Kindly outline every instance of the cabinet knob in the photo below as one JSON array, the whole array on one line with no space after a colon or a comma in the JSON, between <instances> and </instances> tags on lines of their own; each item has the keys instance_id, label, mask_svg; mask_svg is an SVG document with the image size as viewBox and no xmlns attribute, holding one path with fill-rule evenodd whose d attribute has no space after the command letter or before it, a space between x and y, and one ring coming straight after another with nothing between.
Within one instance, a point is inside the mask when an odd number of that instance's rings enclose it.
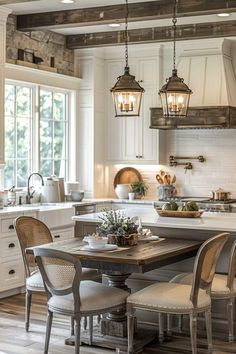
<instances>
[{"instance_id":1,"label":"cabinet knob","mask_svg":"<svg viewBox=\"0 0 236 354\"><path fill-rule=\"evenodd\" d=\"M136 82L141 83L143 82L143 80L139 80Z\"/></svg>"},{"instance_id":2,"label":"cabinet knob","mask_svg":"<svg viewBox=\"0 0 236 354\"><path fill-rule=\"evenodd\" d=\"M9 225L8 229L10 230L14 230L14 225Z\"/></svg>"},{"instance_id":3,"label":"cabinet knob","mask_svg":"<svg viewBox=\"0 0 236 354\"><path fill-rule=\"evenodd\" d=\"M60 235L55 235L54 238L60 238Z\"/></svg>"},{"instance_id":4,"label":"cabinet knob","mask_svg":"<svg viewBox=\"0 0 236 354\"><path fill-rule=\"evenodd\" d=\"M7 246L10 248L14 248L15 246L15 244L13 243L11 243Z\"/></svg>"},{"instance_id":5,"label":"cabinet knob","mask_svg":"<svg viewBox=\"0 0 236 354\"><path fill-rule=\"evenodd\" d=\"M11 275L15 274L15 270L13 269L9 271L9 275Z\"/></svg>"}]
</instances>

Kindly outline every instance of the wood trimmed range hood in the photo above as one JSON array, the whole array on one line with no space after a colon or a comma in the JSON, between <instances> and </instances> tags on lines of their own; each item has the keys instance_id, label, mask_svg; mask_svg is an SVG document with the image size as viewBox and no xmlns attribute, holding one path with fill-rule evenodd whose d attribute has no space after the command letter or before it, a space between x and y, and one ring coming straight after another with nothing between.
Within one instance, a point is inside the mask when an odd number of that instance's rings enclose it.
<instances>
[{"instance_id":1,"label":"wood trimmed range hood","mask_svg":"<svg viewBox=\"0 0 236 354\"><path fill-rule=\"evenodd\" d=\"M193 91L190 101L190 105L187 117L171 118L164 118L162 112L162 108L150 108L151 116L150 128L166 130L172 129L216 129L221 128L236 129L236 80L235 76L236 64L236 41L225 39L219 39L204 48L193 48L184 50L179 60L178 71L179 77L184 77L184 80Z\"/></svg>"}]
</instances>

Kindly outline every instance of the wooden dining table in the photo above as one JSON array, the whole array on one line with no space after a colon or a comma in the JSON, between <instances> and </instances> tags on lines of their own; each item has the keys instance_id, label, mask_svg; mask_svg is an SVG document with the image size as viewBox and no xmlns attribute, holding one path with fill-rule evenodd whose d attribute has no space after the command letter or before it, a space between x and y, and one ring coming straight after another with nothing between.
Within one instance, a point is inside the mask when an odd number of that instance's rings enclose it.
<instances>
[{"instance_id":1,"label":"wooden dining table","mask_svg":"<svg viewBox=\"0 0 236 354\"><path fill-rule=\"evenodd\" d=\"M117 249L109 251L90 251L86 249L84 242L77 238L42 245L37 247L44 247L63 251L79 258L81 263L82 267L93 268L100 270L107 278L109 286L116 287L129 291L125 282L132 273L142 273L173 263L195 256L202 242L194 240L160 238L154 241L139 241L137 246L123 247L118 247ZM93 345L101 346L113 349L120 348L120 353L126 352L127 344L127 329L125 312L125 308L117 312L108 314L102 321L100 331L94 333ZM137 333L134 347L137 354L143 346L150 342L151 337L143 330ZM86 335L82 334L82 342L88 343ZM72 337L65 342L68 344L74 343ZM26 253L33 253L33 248L27 248Z\"/></svg>"}]
</instances>

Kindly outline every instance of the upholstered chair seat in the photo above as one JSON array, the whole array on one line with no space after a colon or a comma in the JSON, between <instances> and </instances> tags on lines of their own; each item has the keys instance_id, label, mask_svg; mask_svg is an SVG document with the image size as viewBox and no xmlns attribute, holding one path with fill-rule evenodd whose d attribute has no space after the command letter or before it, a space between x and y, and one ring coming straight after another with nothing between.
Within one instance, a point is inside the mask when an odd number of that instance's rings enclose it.
<instances>
[{"instance_id":1,"label":"upholstered chair seat","mask_svg":"<svg viewBox=\"0 0 236 354\"><path fill-rule=\"evenodd\" d=\"M208 341L208 351L212 353L211 307L211 298L209 294L215 271L216 263L223 247L228 238L228 233L223 233L209 239L202 244L197 254L194 265L193 277L193 281L187 284L171 283L157 283L147 287L131 295L127 299L128 336L128 353L133 353L133 341L135 318L135 311L138 310L157 312L159 316L159 341L162 342L164 338L163 323L163 314L167 314L168 330L170 329L171 316L174 314L181 315L188 314L190 319L190 327L192 354L197 354L197 317L199 313L205 313L207 337Z\"/></svg>"},{"instance_id":2,"label":"upholstered chair seat","mask_svg":"<svg viewBox=\"0 0 236 354\"><path fill-rule=\"evenodd\" d=\"M81 281L82 271L80 260L74 256L65 252L39 247L41 248L34 248L34 254L45 284L45 288L48 296L48 315L45 341L44 354L48 353L51 329L54 313L72 317L75 324L75 354L80 354L80 331L81 317L86 316L90 318L94 315L104 314L113 311L117 311L124 307L126 303L126 299L129 293L121 289L109 287L100 283L92 281ZM89 344L93 343L93 334L91 329L90 334Z\"/></svg>"},{"instance_id":3,"label":"upholstered chair seat","mask_svg":"<svg viewBox=\"0 0 236 354\"><path fill-rule=\"evenodd\" d=\"M131 303L140 308L142 307L146 308L147 307L151 309L152 307L156 309L156 311L165 312L167 309L169 313L173 312L175 314L179 312L182 314L184 313L188 314L195 309L192 302L190 299L191 289L190 285L175 284L167 283L158 283L147 287L130 296L127 300L127 303ZM206 292L205 290L200 289L198 294L197 305L199 312L204 311L210 306L211 302L210 296Z\"/></svg>"},{"instance_id":4,"label":"upholstered chair seat","mask_svg":"<svg viewBox=\"0 0 236 354\"><path fill-rule=\"evenodd\" d=\"M30 316L31 303L32 299L32 294L35 292L45 292L45 288L43 282L42 277L35 263L34 256L26 253L24 249L45 244L53 242L53 238L50 231L47 226L41 221L35 218L27 216L19 216L14 222L15 229L16 231L21 248L22 255L25 267L26 279L26 303L25 326L27 332L29 330ZM101 281L101 274L95 269L86 268L82 268L81 280L90 280ZM72 334L73 332L73 322L72 324Z\"/></svg>"},{"instance_id":5,"label":"upholstered chair seat","mask_svg":"<svg viewBox=\"0 0 236 354\"><path fill-rule=\"evenodd\" d=\"M229 333L228 337L229 341L234 341L234 310L236 294L236 277L235 279L236 271L236 240L232 246L229 257L228 272L226 275L216 273L213 279L211 288L210 293L212 299L223 300L227 300L228 321ZM190 285L193 281L193 273L181 273L176 276L172 279L171 279L170 283L174 283ZM180 331L182 326L182 320L183 319L179 318L179 325Z\"/></svg>"}]
</instances>

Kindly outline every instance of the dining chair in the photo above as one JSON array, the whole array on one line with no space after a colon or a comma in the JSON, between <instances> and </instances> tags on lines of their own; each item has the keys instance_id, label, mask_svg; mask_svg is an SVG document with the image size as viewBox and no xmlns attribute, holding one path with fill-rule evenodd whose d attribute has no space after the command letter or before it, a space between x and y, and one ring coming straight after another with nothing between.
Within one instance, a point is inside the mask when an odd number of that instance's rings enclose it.
<instances>
[{"instance_id":1,"label":"dining chair","mask_svg":"<svg viewBox=\"0 0 236 354\"><path fill-rule=\"evenodd\" d=\"M209 294L215 270L217 260L224 245L228 238L229 233L222 233L211 238L204 242L199 249L194 263L193 278L192 285L179 284L173 283L156 283L141 290L131 295L127 299L128 335L128 353L133 353L133 347L134 320L136 309L159 313L159 339L161 343L164 337L163 332L163 314L188 314L190 317L190 327L192 354L197 354L197 315L200 313L205 313L206 326L209 352L212 352L212 340L211 317L211 299Z\"/></svg>"},{"instance_id":2,"label":"dining chair","mask_svg":"<svg viewBox=\"0 0 236 354\"><path fill-rule=\"evenodd\" d=\"M44 354L48 353L51 329L52 325L53 315L55 313L72 317L75 323L75 354L79 354L80 350L80 325L81 317L85 316L90 318L94 315L104 314L109 312L118 310L124 306L129 293L123 290L105 285L91 280L82 281L82 270L80 260L76 257L62 251L55 250L44 248L34 248L34 252L35 258L43 279L48 297L48 314L46 332ZM92 344L92 331L90 331L90 344Z\"/></svg>"},{"instance_id":3,"label":"dining chair","mask_svg":"<svg viewBox=\"0 0 236 354\"><path fill-rule=\"evenodd\" d=\"M26 276L26 305L25 324L25 328L27 332L29 330L30 314L31 304L32 298L32 294L35 293L45 292L43 281L41 275L35 262L34 255L26 254L25 249L31 247L33 247L53 242L53 238L49 229L46 224L39 220L35 218L27 216L20 216L14 220L14 225L16 232L20 245L25 268ZM101 274L99 274L97 270L93 269L86 268L82 268L82 279L85 280L91 279L92 280L97 280L101 279ZM72 334L73 332L73 321L72 323Z\"/></svg>"},{"instance_id":4,"label":"dining chair","mask_svg":"<svg viewBox=\"0 0 236 354\"><path fill-rule=\"evenodd\" d=\"M211 291L210 296L211 294L211 299L218 300L227 300L228 324L228 338L229 342L234 341L234 309L236 294L236 277L235 279L236 271L236 240L232 246L229 257L228 269L228 273L226 275L222 274L215 273L212 284ZM182 273L177 275L169 281L172 283L185 284L191 284L193 279L193 273ZM182 319L180 316L179 321L179 327L181 330L182 324Z\"/></svg>"}]
</instances>

